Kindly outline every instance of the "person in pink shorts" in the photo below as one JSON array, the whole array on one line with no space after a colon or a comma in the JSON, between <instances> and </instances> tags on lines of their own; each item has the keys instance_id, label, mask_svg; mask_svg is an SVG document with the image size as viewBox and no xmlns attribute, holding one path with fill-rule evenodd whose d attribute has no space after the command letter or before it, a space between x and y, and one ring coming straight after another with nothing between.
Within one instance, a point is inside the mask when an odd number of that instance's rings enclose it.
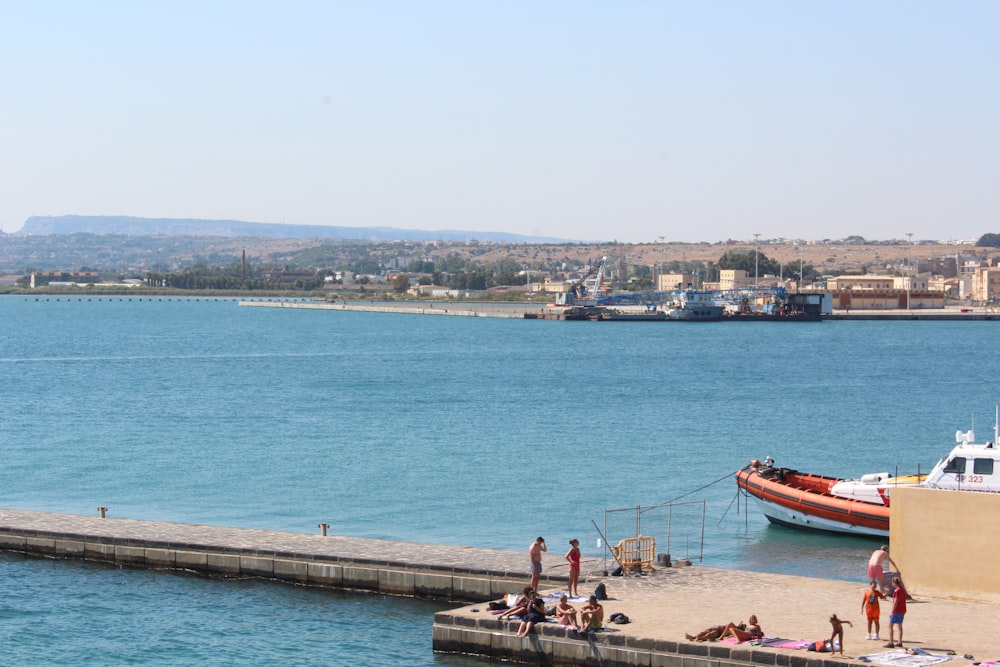
<instances>
[{"instance_id":1,"label":"person in pink shorts","mask_svg":"<svg viewBox=\"0 0 1000 667\"><path fill-rule=\"evenodd\" d=\"M869 560L867 573L870 581L874 581L878 584L879 590L883 595L887 594L884 579L884 566L887 561L898 571L898 567L889 555L889 546L883 545L880 549L876 550L871 556Z\"/></svg>"}]
</instances>

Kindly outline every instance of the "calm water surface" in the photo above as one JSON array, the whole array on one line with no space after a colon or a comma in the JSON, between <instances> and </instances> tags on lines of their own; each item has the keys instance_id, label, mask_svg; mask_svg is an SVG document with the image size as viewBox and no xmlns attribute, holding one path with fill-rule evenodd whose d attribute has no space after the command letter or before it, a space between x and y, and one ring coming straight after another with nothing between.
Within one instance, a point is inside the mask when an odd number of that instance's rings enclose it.
<instances>
[{"instance_id":1,"label":"calm water surface","mask_svg":"<svg viewBox=\"0 0 1000 667\"><path fill-rule=\"evenodd\" d=\"M702 556L706 565L860 580L870 541L809 535L770 526L738 496L730 474L751 459L772 455L782 465L849 477L877 470L928 468L950 448L955 430L974 426L985 437L1000 395L1000 358L993 352L1000 327L991 322L657 323L579 323L242 308L230 299L0 297L0 506L92 515L103 504L111 516L307 532L326 521L339 534L521 550L539 533L555 546L577 536L588 555L602 556L593 522L617 535L634 531L635 512L604 516L605 509L653 505L678 498L700 504L676 507L668 535L663 511L644 513L644 525L676 556ZM228 582L5 556L0 561L0 637L17 662L91 664L296 662L300 664L475 664L436 656L430 650L430 618L438 603L341 594L261 582Z\"/></svg>"}]
</instances>

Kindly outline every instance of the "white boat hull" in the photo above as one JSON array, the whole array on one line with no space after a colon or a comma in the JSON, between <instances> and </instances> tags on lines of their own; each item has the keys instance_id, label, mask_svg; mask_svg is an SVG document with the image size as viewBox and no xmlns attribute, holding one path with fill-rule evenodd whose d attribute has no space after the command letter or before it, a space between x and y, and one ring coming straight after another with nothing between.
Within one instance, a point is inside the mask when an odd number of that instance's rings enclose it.
<instances>
[{"instance_id":1,"label":"white boat hull","mask_svg":"<svg viewBox=\"0 0 1000 667\"><path fill-rule=\"evenodd\" d=\"M753 496L765 516L771 523L798 528L803 528L816 531L839 533L872 537L889 537L889 531L866 527L828 519L807 514Z\"/></svg>"}]
</instances>

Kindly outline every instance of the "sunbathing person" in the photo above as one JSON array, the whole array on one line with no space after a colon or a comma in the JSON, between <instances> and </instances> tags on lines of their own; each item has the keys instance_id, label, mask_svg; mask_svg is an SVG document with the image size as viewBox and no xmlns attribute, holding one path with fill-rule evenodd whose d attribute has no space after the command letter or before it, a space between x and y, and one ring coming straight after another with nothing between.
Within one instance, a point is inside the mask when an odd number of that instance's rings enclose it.
<instances>
[{"instance_id":1,"label":"sunbathing person","mask_svg":"<svg viewBox=\"0 0 1000 667\"><path fill-rule=\"evenodd\" d=\"M754 615L749 616L749 626L742 623L738 624L729 623L724 630L718 639L724 639L728 637L735 637L740 643L759 639L763 637L763 633L758 623L757 617Z\"/></svg>"},{"instance_id":2,"label":"sunbathing person","mask_svg":"<svg viewBox=\"0 0 1000 667\"><path fill-rule=\"evenodd\" d=\"M568 601L568 596L562 595L556 607L556 614L559 625L569 626L575 630L579 630L577 611Z\"/></svg>"},{"instance_id":3,"label":"sunbathing person","mask_svg":"<svg viewBox=\"0 0 1000 667\"><path fill-rule=\"evenodd\" d=\"M532 590L530 586L526 586L523 590L522 593L511 607L496 616L501 619L511 616L521 616L526 613L530 597Z\"/></svg>"},{"instance_id":4,"label":"sunbathing person","mask_svg":"<svg viewBox=\"0 0 1000 667\"><path fill-rule=\"evenodd\" d=\"M685 634L686 639L690 641L703 641L716 640L720 638L722 634L731 623L726 626L719 625L717 626L712 626L694 635L689 634Z\"/></svg>"},{"instance_id":5,"label":"sunbathing person","mask_svg":"<svg viewBox=\"0 0 1000 667\"><path fill-rule=\"evenodd\" d=\"M591 595L588 601L581 611L581 625L580 632L585 632L593 629L595 630L603 628L604 609L595 596Z\"/></svg>"}]
</instances>

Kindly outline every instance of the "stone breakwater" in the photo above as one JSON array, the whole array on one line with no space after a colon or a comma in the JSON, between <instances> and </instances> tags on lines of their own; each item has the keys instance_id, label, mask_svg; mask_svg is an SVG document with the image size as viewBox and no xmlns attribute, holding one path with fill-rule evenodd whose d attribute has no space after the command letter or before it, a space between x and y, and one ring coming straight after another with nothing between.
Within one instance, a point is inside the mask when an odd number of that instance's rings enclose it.
<instances>
[{"instance_id":1,"label":"stone breakwater","mask_svg":"<svg viewBox=\"0 0 1000 667\"><path fill-rule=\"evenodd\" d=\"M46 557L88 560L129 567L180 570L225 577L256 577L315 586L365 591L382 594L443 599L457 601L484 601L521 588L526 582L527 554L501 550L260 530L0 509L0 549ZM546 585L555 585L566 577L548 576Z\"/></svg>"}]
</instances>

